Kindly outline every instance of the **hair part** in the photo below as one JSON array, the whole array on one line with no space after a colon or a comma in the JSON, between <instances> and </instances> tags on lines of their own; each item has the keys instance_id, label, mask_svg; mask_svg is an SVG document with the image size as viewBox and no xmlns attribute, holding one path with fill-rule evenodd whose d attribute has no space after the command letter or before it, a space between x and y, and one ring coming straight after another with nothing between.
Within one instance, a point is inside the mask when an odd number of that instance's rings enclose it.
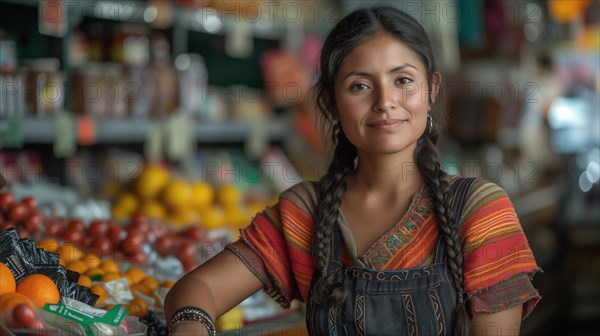
<instances>
[{"instance_id":1,"label":"hair part","mask_svg":"<svg viewBox=\"0 0 600 336\"><path fill-rule=\"evenodd\" d=\"M327 265L332 260L333 234L337 224L338 211L346 186L346 177L354 171L357 151L354 145L347 139L340 125L334 121L338 113L335 98L335 80L339 69L346 56L359 45L378 33L386 33L403 43L416 53L425 66L427 79L429 105L433 107L434 103L431 93L434 85L441 84L434 82L436 70L435 60L431 44L423 27L409 15L394 7L375 7L356 10L345 17L332 29L324 43L320 58L319 75L314 87L316 104L322 118L331 128L331 133L335 146L333 158L327 172L319 181L318 190L319 202L316 211L316 230L314 240L313 257L317 279L311 290L311 296L319 305L332 306L342 303L348 295L347 289L342 286L339 272L327 273ZM430 113L434 127L425 132L419 140L415 153L415 161L426 183L433 195L433 201L446 251L453 284L458 294L455 312L455 335L470 335L470 322L462 295L464 291L463 260L461 241L456 220L452 211L452 196L446 177L446 173L440 168L435 147L443 124L442 113Z\"/></svg>"}]
</instances>

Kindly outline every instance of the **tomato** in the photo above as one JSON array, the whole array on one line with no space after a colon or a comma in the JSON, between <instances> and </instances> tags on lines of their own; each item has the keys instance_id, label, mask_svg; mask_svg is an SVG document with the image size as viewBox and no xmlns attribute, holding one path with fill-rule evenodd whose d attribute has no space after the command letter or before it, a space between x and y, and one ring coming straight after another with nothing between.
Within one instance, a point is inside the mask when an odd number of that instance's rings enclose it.
<instances>
[{"instance_id":1,"label":"tomato","mask_svg":"<svg viewBox=\"0 0 600 336\"><path fill-rule=\"evenodd\" d=\"M197 250L196 243L194 242L187 241L182 243L181 244L177 250L176 255L182 262L185 260L196 260L196 252Z\"/></svg>"},{"instance_id":2,"label":"tomato","mask_svg":"<svg viewBox=\"0 0 600 336\"><path fill-rule=\"evenodd\" d=\"M81 220L77 219L73 219L69 221L68 225L67 230L74 230L83 231L85 228L84 222Z\"/></svg>"},{"instance_id":3,"label":"tomato","mask_svg":"<svg viewBox=\"0 0 600 336\"><path fill-rule=\"evenodd\" d=\"M109 229L109 224L107 221L101 220L96 220L92 222L91 221L90 225L87 230L88 235L91 236L97 237L98 236L105 235Z\"/></svg>"},{"instance_id":4,"label":"tomato","mask_svg":"<svg viewBox=\"0 0 600 336\"><path fill-rule=\"evenodd\" d=\"M140 224L141 223L147 223L148 220L147 219L143 214L138 212L131 216L129 224L129 226L136 226Z\"/></svg>"},{"instance_id":5,"label":"tomato","mask_svg":"<svg viewBox=\"0 0 600 336\"><path fill-rule=\"evenodd\" d=\"M90 250L94 253L98 254L100 256L105 256L110 255L113 251L114 248L113 243L108 237L104 236L99 236L94 239L90 245Z\"/></svg>"},{"instance_id":6,"label":"tomato","mask_svg":"<svg viewBox=\"0 0 600 336\"><path fill-rule=\"evenodd\" d=\"M175 242L175 237L171 234L166 234L164 235L159 237L156 241L154 246L156 251L160 254L164 256L169 255L174 253L176 247Z\"/></svg>"},{"instance_id":7,"label":"tomato","mask_svg":"<svg viewBox=\"0 0 600 336\"><path fill-rule=\"evenodd\" d=\"M119 249L126 254L129 255L141 250L142 245L143 241L140 231L129 231L126 237L121 241L119 245Z\"/></svg>"},{"instance_id":8,"label":"tomato","mask_svg":"<svg viewBox=\"0 0 600 336\"><path fill-rule=\"evenodd\" d=\"M13 320L20 326L28 328L34 326L34 324L37 320L34 310L26 303L20 303L14 307L12 314L13 316Z\"/></svg>"},{"instance_id":9,"label":"tomato","mask_svg":"<svg viewBox=\"0 0 600 336\"><path fill-rule=\"evenodd\" d=\"M8 215L9 219L16 222L25 219L29 211L25 205L20 203L13 203L9 206L8 211Z\"/></svg>"},{"instance_id":10,"label":"tomato","mask_svg":"<svg viewBox=\"0 0 600 336\"><path fill-rule=\"evenodd\" d=\"M23 224L25 229L32 233L37 233L40 229L42 221L41 215L36 211L34 211L28 215Z\"/></svg>"},{"instance_id":11,"label":"tomato","mask_svg":"<svg viewBox=\"0 0 600 336\"><path fill-rule=\"evenodd\" d=\"M14 203L14 197L12 193L8 192L1 192L0 195L0 209L2 208L6 208L13 203Z\"/></svg>"},{"instance_id":12,"label":"tomato","mask_svg":"<svg viewBox=\"0 0 600 336\"><path fill-rule=\"evenodd\" d=\"M114 243L118 242L119 241L123 238L122 236L124 231L121 227L114 225L116 226L110 226L106 234L109 239Z\"/></svg>"},{"instance_id":13,"label":"tomato","mask_svg":"<svg viewBox=\"0 0 600 336\"><path fill-rule=\"evenodd\" d=\"M52 219L47 219L44 223L45 231L47 235L54 236L58 235L58 233L64 228L62 228L59 220L51 218Z\"/></svg>"},{"instance_id":14,"label":"tomato","mask_svg":"<svg viewBox=\"0 0 600 336\"><path fill-rule=\"evenodd\" d=\"M130 222L130 223L127 229L129 231L136 230L134 231L139 231L144 238L145 239L147 239L150 232L150 227L148 222L144 219L138 219L140 220Z\"/></svg>"},{"instance_id":15,"label":"tomato","mask_svg":"<svg viewBox=\"0 0 600 336\"><path fill-rule=\"evenodd\" d=\"M138 264L144 264L148 261L148 256L142 251L141 250L137 250L136 252L129 254L127 254L126 259L127 261Z\"/></svg>"},{"instance_id":16,"label":"tomato","mask_svg":"<svg viewBox=\"0 0 600 336\"><path fill-rule=\"evenodd\" d=\"M182 236L190 238L198 242L200 242L204 240L205 234L203 229L199 227L195 226L191 226L180 233Z\"/></svg>"},{"instance_id":17,"label":"tomato","mask_svg":"<svg viewBox=\"0 0 600 336\"><path fill-rule=\"evenodd\" d=\"M79 244L83 243L85 239L85 235L82 231L72 227L71 228L67 228L67 230L60 236L66 241L71 242L75 244Z\"/></svg>"},{"instance_id":18,"label":"tomato","mask_svg":"<svg viewBox=\"0 0 600 336\"><path fill-rule=\"evenodd\" d=\"M37 209L38 204L37 200L34 197L28 196L21 199L21 203L25 205L29 210L33 210Z\"/></svg>"}]
</instances>

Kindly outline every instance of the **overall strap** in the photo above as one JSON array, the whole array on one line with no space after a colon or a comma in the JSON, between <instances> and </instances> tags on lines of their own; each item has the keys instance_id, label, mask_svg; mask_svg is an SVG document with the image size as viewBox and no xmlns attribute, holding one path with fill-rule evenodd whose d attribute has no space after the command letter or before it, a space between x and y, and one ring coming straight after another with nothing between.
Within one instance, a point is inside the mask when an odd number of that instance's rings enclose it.
<instances>
[{"instance_id":1,"label":"overall strap","mask_svg":"<svg viewBox=\"0 0 600 336\"><path fill-rule=\"evenodd\" d=\"M453 195L452 209L455 217L454 224L455 222L459 229L460 227L462 215L468 198L470 188L475 182L477 178L475 177L464 178L460 177L450 187L450 191ZM444 252L445 252L444 244L440 243L442 242L441 235L436 245L436 249L435 262L437 263L442 261Z\"/></svg>"}]
</instances>

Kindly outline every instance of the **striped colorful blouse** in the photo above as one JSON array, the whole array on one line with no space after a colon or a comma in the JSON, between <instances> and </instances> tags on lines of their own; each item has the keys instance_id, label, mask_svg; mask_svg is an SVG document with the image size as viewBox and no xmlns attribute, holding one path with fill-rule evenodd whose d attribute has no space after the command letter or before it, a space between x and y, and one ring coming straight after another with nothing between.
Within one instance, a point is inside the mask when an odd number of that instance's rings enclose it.
<instances>
[{"instance_id":1,"label":"striped colorful blouse","mask_svg":"<svg viewBox=\"0 0 600 336\"><path fill-rule=\"evenodd\" d=\"M539 270L511 202L502 188L479 178L470 190L460 227L464 257L465 290L469 297L470 313L497 312L518 304L524 304L523 318L527 317L541 297L531 282L531 277ZM282 193L277 204L256 215L250 226L242 230L240 240L228 246L263 283L266 291L284 307L289 307L292 299L307 300L314 268L311 254L314 231L314 215L317 202L316 183L303 182ZM355 254L354 239L341 213L337 219L344 241L341 247L342 263L380 270L392 270L430 265L433 261L434 246L439 234L436 215L432 208L432 196L428 188L423 186L413 197L405 215L360 256Z\"/></svg>"}]
</instances>

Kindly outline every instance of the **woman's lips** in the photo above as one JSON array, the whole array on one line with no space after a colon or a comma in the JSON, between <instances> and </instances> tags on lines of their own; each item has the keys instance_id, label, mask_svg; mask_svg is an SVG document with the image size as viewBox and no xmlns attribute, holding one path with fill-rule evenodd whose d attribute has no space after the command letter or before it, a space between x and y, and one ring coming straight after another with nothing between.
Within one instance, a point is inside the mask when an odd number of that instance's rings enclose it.
<instances>
[{"instance_id":1,"label":"woman's lips","mask_svg":"<svg viewBox=\"0 0 600 336\"><path fill-rule=\"evenodd\" d=\"M374 128L380 128L385 129L398 127L408 121L407 120L391 119L387 119L389 120L384 120L368 123L367 125Z\"/></svg>"}]
</instances>

